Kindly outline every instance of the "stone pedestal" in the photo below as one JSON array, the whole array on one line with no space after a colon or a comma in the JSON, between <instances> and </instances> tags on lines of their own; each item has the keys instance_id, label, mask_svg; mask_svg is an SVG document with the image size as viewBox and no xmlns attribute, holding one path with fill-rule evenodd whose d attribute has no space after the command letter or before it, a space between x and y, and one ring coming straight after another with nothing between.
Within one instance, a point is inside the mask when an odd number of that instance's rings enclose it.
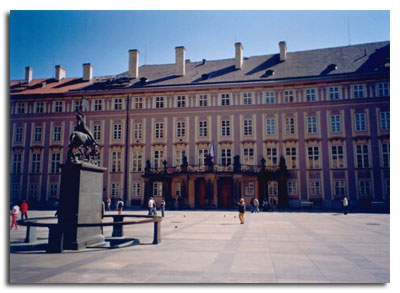
<instances>
[{"instance_id":1,"label":"stone pedestal","mask_svg":"<svg viewBox=\"0 0 400 293\"><path fill-rule=\"evenodd\" d=\"M76 224L101 223L102 211L103 173L107 169L86 163L68 163L61 166L62 170L59 208L58 215L58 228L62 230L62 248L76 250L83 248L87 246L104 242L104 237L100 226L90 227L78 227Z\"/></svg>"}]
</instances>

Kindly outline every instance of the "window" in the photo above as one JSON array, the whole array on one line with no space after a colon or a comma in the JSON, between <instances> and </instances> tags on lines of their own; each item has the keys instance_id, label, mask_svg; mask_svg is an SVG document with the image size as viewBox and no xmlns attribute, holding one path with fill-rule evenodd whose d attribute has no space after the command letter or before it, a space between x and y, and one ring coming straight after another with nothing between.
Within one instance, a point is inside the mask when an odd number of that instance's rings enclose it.
<instances>
[{"instance_id":1,"label":"window","mask_svg":"<svg viewBox=\"0 0 400 293\"><path fill-rule=\"evenodd\" d=\"M185 107L186 107L186 96L177 96L177 106L178 108Z\"/></svg>"},{"instance_id":2,"label":"window","mask_svg":"<svg viewBox=\"0 0 400 293\"><path fill-rule=\"evenodd\" d=\"M222 148L221 151L221 163L223 166L227 166L232 164L231 149L229 148Z\"/></svg>"},{"instance_id":3,"label":"window","mask_svg":"<svg viewBox=\"0 0 400 293\"><path fill-rule=\"evenodd\" d=\"M369 168L369 154L368 145L366 144L359 144L357 145L356 146L356 152L357 164L357 168Z\"/></svg>"},{"instance_id":4,"label":"window","mask_svg":"<svg viewBox=\"0 0 400 293\"><path fill-rule=\"evenodd\" d=\"M51 155L50 172L51 173L59 173L60 171L59 165L61 160L61 154L59 153L52 153Z\"/></svg>"},{"instance_id":5,"label":"window","mask_svg":"<svg viewBox=\"0 0 400 293\"><path fill-rule=\"evenodd\" d=\"M42 138L42 127L40 126L36 126L34 129L34 134L33 141L36 142L41 142Z\"/></svg>"},{"instance_id":6,"label":"window","mask_svg":"<svg viewBox=\"0 0 400 293\"><path fill-rule=\"evenodd\" d=\"M136 97L135 100L135 109L142 109L143 107L143 98L141 97Z\"/></svg>"},{"instance_id":7,"label":"window","mask_svg":"<svg viewBox=\"0 0 400 293\"><path fill-rule=\"evenodd\" d=\"M122 109L123 99L121 98L115 98L114 101L114 110L122 110L123 108Z\"/></svg>"},{"instance_id":8,"label":"window","mask_svg":"<svg viewBox=\"0 0 400 293\"><path fill-rule=\"evenodd\" d=\"M54 108L54 112L59 113L63 112L63 102L61 101L56 101L55 104Z\"/></svg>"},{"instance_id":9,"label":"window","mask_svg":"<svg viewBox=\"0 0 400 293\"><path fill-rule=\"evenodd\" d=\"M255 182L253 181L246 181L244 185L244 190L245 196L254 196L255 194Z\"/></svg>"},{"instance_id":10,"label":"window","mask_svg":"<svg viewBox=\"0 0 400 293\"><path fill-rule=\"evenodd\" d=\"M53 141L56 142L60 142L61 140L61 135L62 127L60 126L54 126L53 129Z\"/></svg>"},{"instance_id":11,"label":"window","mask_svg":"<svg viewBox=\"0 0 400 293\"><path fill-rule=\"evenodd\" d=\"M339 100L339 88L337 87L330 87L328 88L329 100Z\"/></svg>"},{"instance_id":12,"label":"window","mask_svg":"<svg viewBox=\"0 0 400 293\"><path fill-rule=\"evenodd\" d=\"M224 106L230 105L230 95L228 94L221 94L221 105Z\"/></svg>"},{"instance_id":13,"label":"window","mask_svg":"<svg viewBox=\"0 0 400 293\"><path fill-rule=\"evenodd\" d=\"M182 192L182 186L181 182L175 182L175 197L180 197L182 193L181 190Z\"/></svg>"},{"instance_id":14,"label":"window","mask_svg":"<svg viewBox=\"0 0 400 293\"><path fill-rule=\"evenodd\" d=\"M34 153L32 154L31 163L31 173L34 174L39 174L41 167L40 169L41 154L39 153Z\"/></svg>"},{"instance_id":15,"label":"window","mask_svg":"<svg viewBox=\"0 0 400 293\"><path fill-rule=\"evenodd\" d=\"M286 158L285 158L288 169L296 169L297 167L297 151L296 147L287 147L285 151L286 153Z\"/></svg>"},{"instance_id":16,"label":"window","mask_svg":"<svg viewBox=\"0 0 400 293\"><path fill-rule=\"evenodd\" d=\"M15 132L15 141L16 143L24 141L23 140L23 129L24 131L23 127L16 127Z\"/></svg>"},{"instance_id":17,"label":"window","mask_svg":"<svg viewBox=\"0 0 400 293\"><path fill-rule=\"evenodd\" d=\"M205 160L208 154L208 149L199 149L198 152L199 165L203 165L205 164Z\"/></svg>"},{"instance_id":18,"label":"window","mask_svg":"<svg viewBox=\"0 0 400 293\"><path fill-rule=\"evenodd\" d=\"M49 198L57 198L58 192L58 185L56 184L51 184L50 187L49 194Z\"/></svg>"},{"instance_id":19,"label":"window","mask_svg":"<svg viewBox=\"0 0 400 293\"><path fill-rule=\"evenodd\" d=\"M12 173L15 174L19 174L21 173L21 169L22 155L21 153L15 153L13 154L12 169Z\"/></svg>"},{"instance_id":20,"label":"window","mask_svg":"<svg viewBox=\"0 0 400 293\"><path fill-rule=\"evenodd\" d=\"M244 135L247 136L252 136L253 134L253 120L251 119L246 119L243 121L243 125Z\"/></svg>"},{"instance_id":21,"label":"window","mask_svg":"<svg viewBox=\"0 0 400 293\"><path fill-rule=\"evenodd\" d=\"M37 199L38 197L38 191L39 187L38 184L31 184L29 190L29 192L30 198L34 198Z\"/></svg>"},{"instance_id":22,"label":"window","mask_svg":"<svg viewBox=\"0 0 400 293\"><path fill-rule=\"evenodd\" d=\"M199 105L200 107L204 107L208 106L208 96L206 95L199 95Z\"/></svg>"},{"instance_id":23,"label":"window","mask_svg":"<svg viewBox=\"0 0 400 293\"><path fill-rule=\"evenodd\" d=\"M306 89L305 93L306 97L306 101L309 102L310 102L316 101L316 93L315 89Z\"/></svg>"},{"instance_id":24,"label":"window","mask_svg":"<svg viewBox=\"0 0 400 293\"><path fill-rule=\"evenodd\" d=\"M368 180L361 180L360 179L359 184L360 197L369 197L371 193L370 192L370 181Z\"/></svg>"},{"instance_id":25,"label":"window","mask_svg":"<svg viewBox=\"0 0 400 293\"><path fill-rule=\"evenodd\" d=\"M295 119L292 117L290 117L285 119L285 133L286 135L290 135L295 134Z\"/></svg>"},{"instance_id":26,"label":"window","mask_svg":"<svg viewBox=\"0 0 400 293\"><path fill-rule=\"evenodd\" d=\"M268 181L268 195L273 196L277 196L278 194L278 182L276 181Z\"/></svg>"},{"instance_id":27,"label":"window","mask_svg":"<svg viewBox=\"0 0 400 293\"><path fill-rule=\"evenodd\" d=\"M120 194L120 184L118 183L112 183L111 186L111 196L116 197L118 198Z\"/></svg>"},{"instance_id":28,"label":"window","mask_svg":"<svg viewBox=\"0 0 400 293\"><path fill-rule=\"evenodd\" d=\"M93 136L96 141L100 141L101 139L101 126L100 124L97 124L93 125Z\"/></svg>"},{"instance_id":29,"label":"window","mask_svg":"<svg viewBox=\"0 0 400 293\"><path fill-rule=\"evenodd\" d=\"M310 192L310 196L313 197L319 197L321 194L321 190L320 181L318 180L313 180L309 182Z\"/></svg>"},{"instance_id":30,"label":"window","mask_svg":"<svg viewBox=\"0 0 400 293\"><path fill-rule=\"evenodd\" d=\"M134 150L132 155L133 159L133 172L140 172L142 171L143 159L143 151L141 150Z\"/></svg>"},{"instance_id":31,"label":"window","mask_svg":"<svg viewBox=\"0 0 400 293\"><path fill-rule=\"evenodd\" d=\"M343 197L346 193L345 186L345 181L343 180L337 180L335 181L334 182L334 195L339 197Z\"/></svg>"},{"instance_id":32,"label":"window","mask_svg":"<svg viewBox=\"0 0 400 293\"><path fill-rule=\"evenodd\" d=\"M164 108L164 97L156 97L155 106L157 108Z\"/></svg>"},{"instance_id":33,"label":"window","mask_svg":"<svg viewBox=\"0 0 400 293\"><path fill-rule=\"evenodd\" d=\"M341 115L331 115L330 118L330 128L332 133L338 133L342 131L341 126Z\"/></svg>"},{"instance_id":34,"label":"window","mask_svg":"<svg viewBox=\"0 0 400 293\"><path fill-rule=\"evenodd\" d=\"M122 155L120 151L113 151L111 154L111 164L112 164L111 168L111 172L121 172L121 169Z\"/></svg>"},{"instance_id":35,"label":"window","mask_svg":"<svg viewBox=\"0 0 400 293\"><path fill-rule=\"evenodd\" d=\"M230 120L222 120L221 123L222 126L221 131L221 135L224 136L230 136Z\"/></svg>"},{"instance_id":36,"label":"window","mask_svg":"<svg viewBox=\"0 0 400 293\"><path fill-rule=\"evenodd\" d=\"M15 199L19 199L20 193L20 184L18 183L11 183L10 189L11 197L11 201L13 201Z\"/></svg>"},{"instance_id":37,"label":"window","mask_svg":"<svg viewBox=\"0 0 400 293\"><path fill-rule=\"evenodd\" d=\"M162 182L153 182L153 196L156 197L162 196L162 189L163 185Z\"/></svg>"},{"instance_id":38,"label":"window","mask_svg":"<svg viewBox=\"0 0 400 293\"><path fill-rule=\"evenodd\" d=\"M139 196L140 198L141 194L141 183L133 183L132 190L132 196L137 197L135 196Z\"/></svg>"},{"instance_id":39,"label":"window","mask_svg":"<svg viewBox=\"0 0 400 293\"><path fill-rule=\"evenodd\" d=\"M82 100L75 100L74 103L74 110L75 112L82 111Z\"/></svg>"},{"instance_id":40,"label":"window","mask_svg":"<svg viewBox=\"0 0 400 293\"><path fill-rule=\"evenodd\" d=\"M185 137L185 122L183 121L177 121L176 128L177 134L177 138L180 138Z\"/></svg>"},{"instance_id":41,"label":"window","mask_svg":"<svg viewBox=\"0 0 400 293\"><path fill-rule=\"evenodd\" d=\"M162 150L155 150L154 153L154 168L158 169L159 167L160 169L164 160L164 158L163 154L164 154Z\"/></svg>"},{"instance_id":42,"label":"window","mask_svg":"<svg viewBox=\"0 0 400 293\"><path fill-rule=\"evenodd\" d=\"M207 137L208 135L207 120L202 120L200 121L199 122L199 136L202 137Z\"/></svg>"},{"instance_id":43,"label":"window","mask_svg":"<svg viewBox=\"0 0 400 293\"><path fill-rule=\"evenodd\" d=\"M293 90L287 90L285 91L284 92L284 103L293 103L294 101L294 95Z\"/></svg>"},{"instance_id":44,"label":"window","mask_svg":"<svg viewBox=\"0 0 400 293\"><path fill-rule=\"evenodd\" d=\"M355 116L355 131L366 131L366 114L364 113L356 113Z\"/></svg>"},{"instance_id":45,"label":"window","mask_svg":"<svg viewBox=\"0 0 400 293\"><path fill-rule=\"evenodd\" d=\"M380 112L380 129L384 131L389 130L390 130L390 112Z\"/></svg>"},{"instance_id":46,"label":"window","mask_svg":"<svg viewBox=\"0 0 400 293\"><path fill-rule=\"evenodd\" d=\"M289 180L288 180L287 185L288 190L287 191L289 196L294 196L298 194L297 189L297 181Z\"/></svg>"},{"instance_id":47,"label":"window","mask_svg":"<svg viewBox=\"0 0 400 293\"><path fill-rule=\"evenodd\" d=\"M276 122L275 118L266 118L266 134L267 136L272 135L276 135Z\"/></svg>"},{"instance_id":48,"label":"window","mask_svg":"<svg viewBox=\"0 0 400 293\"><path fill-rule=\"evenodd\" d=\"M364 98L364 87L361 85L353 85L353 98Z\"/></svg>"},{"instance_id":49,"label":"window","mask_svg":"<svg viewBox=\"0 0 400 293\"><path fill-rule=\"evenodd\" d=\"M44 112L44 102L36 102L36 105L35 112L39 114Z\"/></svg>"},{"instance_id":50,"label":"window","mask_svg":"<svg viewBox=\"0 0 400 293\"><path fill-rule=\"evenodd\" d=\"M308 168L311 169L316 169L320 168L319 155L319 146L310 146L312 147L308 147Z\"/></svg>"},{"instance_id":51,"label":"window","mask_svg":"<svg viewBox=\"0 0 400 293\"><path fill-rule=\"evenodd\" d=\"M243 164L248 165L254 165L254 148L244 148L243 151Z\"/></svg>"},{"instance_id":52,"label":"window","mask_svg":"<svg viewBox=\"0 0 400 293\"><path fill-rule=\"evenodd\" d=\"M382 156L382 166L386 168L389 168L390 166L390 144L388 143L383 143L381 144Z\"/></svg>"},{"instance_id":53,"label":"window","mask_svg":"<svg viewBox=\"0 0 400 293\"><path fill-rule=\"evenodd\" d=\"M386 97L390 95L389 88L389 83L378 83L378 97Z\"/></svg>"},{"instance_id":54,"label":"window","mask_svg":"<svg viewBox=\"0 0 400 293\"><path fill-rule=\"evenodd\" d=\"M277 166L278 159L277 154L277 148L273 147L267 147L266 150L266 161L267 167L272 167Z\"/></svg>"},{"instance_id":55,"label":"window","mask_svg":"<svg viewBox=\"0 0 400 293\"><path fill-rule=\"evenodd\" d=\"M97 100L94 100L94 111L102 111L103 107L102 108L103 104L103 100L99 99L95 99Z\"/></svg>"},{"instance_id":56,"label":"window","mask_svg":"<svg viewBox=\"0 0 400 293\"><path fill-rule=\"evenodd\" d=\"M253 104L253 102L252 93L243 93L243 104L245 105L249 105Z\"/></svg>"},{"instance_id":57,"label":"window","mask_svg":"<svg viewBox=\"0 0 400 293\"><path fill-rule=\"evenodd\" d=\"M18 103L17 106L17 114L24 114L25 112L25 103Z\"/></svg>"},{"instance_id":58,"label":"window","mask_svg":"<svg viewBox=\"0 0 400 293\"><path fill-rule=\"evenodd\" d=\"M275 104L275 92L273 91L266 91L265 96L265 103L268 104Z\"/></svg>"},{"instance_id":59,"label":"window","mask_svg":"<svg viewBox=\"0 0 400 293\"><path fill-rule=\"evenodd\" d=\"M122 125L120 124L114 124L113 127L113 138L114 140L118 140L122 139Z\"/></svg>"},{"instance_id":60,"label":"window","mask_svg":"<svg viewBox=\"0 0 400 293\"><path fill-rule=\"evenodd\" d=\"M308 116L307 119L307 133L312 134L318 133L317 132L317 116Z\"/></svg>"},{"instance_id":61,"label":"window","mask_svg":"<svg viewBox=\"0 0 400 293\"><path fill-rule=\"evenodd\" d=\"M162 122L156 122L155 125L155 138L158 139L164 138L164 123Z\"/></svg>"},{"instance_id":62,"label":"window","mask_svg":"<svg viewBox=\"0 0 400 293\"><path fill-rule=\"evenodd\" d=\"M331 150L332 168L334 169L339 168L343 168L345 167L344 152L344 147L341 145L333 145L332 147L331 145Z\"/></svg>"},{"instance_id":63,"label":"window","mask_svg":"<svg viewBox=\"0 0 400 293\"><path fill-rule=\"evenodd\" d=\"M186 151L182 149L178 149L176 150L175 159L175 166L179 166L183 164L183 157L186 156Z\"/></svg>"},{"instance_id":64,"label":"window","mask_svg":"<svg viewBox=\"0 0 400 293\"><path fill-rule=\"evenodd\" d=\"M133 135L134 139L142 139L142 123L138 122L134 123L134 132L133 130L134 134Z\"/></svg>"}]
</instances>

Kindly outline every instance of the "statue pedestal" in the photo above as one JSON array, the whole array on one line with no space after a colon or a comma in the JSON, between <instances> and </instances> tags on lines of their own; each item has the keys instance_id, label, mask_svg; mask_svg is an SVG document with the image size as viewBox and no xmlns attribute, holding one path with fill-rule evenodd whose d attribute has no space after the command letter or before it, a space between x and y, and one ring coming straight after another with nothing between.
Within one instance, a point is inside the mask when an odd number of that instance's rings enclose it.
<instances>
[{"instance_id":1,"label":"statue pedestal","mask_svg":"<svg viewBox=\"0 0 400 293\"><path fill-rule=\"evenodd\" d=\"M62 230L62 249L68 249L77 250L87 246L104 242L104 238L100 226L90 227L78 227L76 224L101 223L102 215L103 172L107 169L95 166L94 164L84 163L68 163L61 166L62 170L61 180L60 199L58 215L58 225Z\"/></svg>"}]
</instances>

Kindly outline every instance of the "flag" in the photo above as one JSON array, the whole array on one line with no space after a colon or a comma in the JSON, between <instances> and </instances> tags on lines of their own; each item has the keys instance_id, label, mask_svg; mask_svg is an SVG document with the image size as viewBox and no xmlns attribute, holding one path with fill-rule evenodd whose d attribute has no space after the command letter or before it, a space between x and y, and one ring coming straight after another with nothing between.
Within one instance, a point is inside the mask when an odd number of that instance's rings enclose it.
<instances>
[{"instance_id":1,"label":"flag","mask_svg":"<svg viewBox=\"0 0 400 293\"><path fill-rule=\"evenodd\" d=\"M210 145L209 150L209 155L210 155L213 162L214 162L214 150L213 141Z\"/></svg>"}]
</instances>

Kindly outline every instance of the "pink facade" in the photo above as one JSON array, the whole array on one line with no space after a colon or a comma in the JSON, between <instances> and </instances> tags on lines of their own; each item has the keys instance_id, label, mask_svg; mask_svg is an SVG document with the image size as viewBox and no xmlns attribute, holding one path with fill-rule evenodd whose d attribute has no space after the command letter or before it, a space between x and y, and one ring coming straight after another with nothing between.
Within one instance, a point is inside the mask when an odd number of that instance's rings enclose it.
<instances>
[{"instance_id":1,"label":"pink facade","mask_svg":"<svg viewBox=\"0 0 400 293\"><path fill-rule=\"evenodd\" d=\"M104 177L104 196L122 197L128 206L143 205L149 196L155 196L158 202L163 195L169 200L183 198L184 205L194 208L230 208L238 198L267 197L285 201L289 207L299 207L302 201L311 201L324 207L338 207L342 198L347 195L353 204L367 204L371 202L389 202L389 149L390 143L389 42L290 53L269 55L244 58L237 53L236 59L197 62L183 61L185 68L178 76L174 68L183 64L149 65L138 68L139 77L132 78L129 71L113 78L96 78L85 81L81 78L16 81L11 82L10 104L11 180L11 199L50 201L58 199L60 180L57 164L65 162L67 145L75 123L75 111L83 100L89 104L83 109L90 128L101 148L100 165L107 168ZM214 154L212 171L205 165L205 157L212 148ZM263 182L259 176L263 157L269 174ZM284 180L277 175L282 157L287 169ZM238 154L241 168L234 170L234 158ZM146 161L150 162L150 168L145 173ZM187 157L187 170L184 166L183 156Z\"/></svg>"}]
</instances>

